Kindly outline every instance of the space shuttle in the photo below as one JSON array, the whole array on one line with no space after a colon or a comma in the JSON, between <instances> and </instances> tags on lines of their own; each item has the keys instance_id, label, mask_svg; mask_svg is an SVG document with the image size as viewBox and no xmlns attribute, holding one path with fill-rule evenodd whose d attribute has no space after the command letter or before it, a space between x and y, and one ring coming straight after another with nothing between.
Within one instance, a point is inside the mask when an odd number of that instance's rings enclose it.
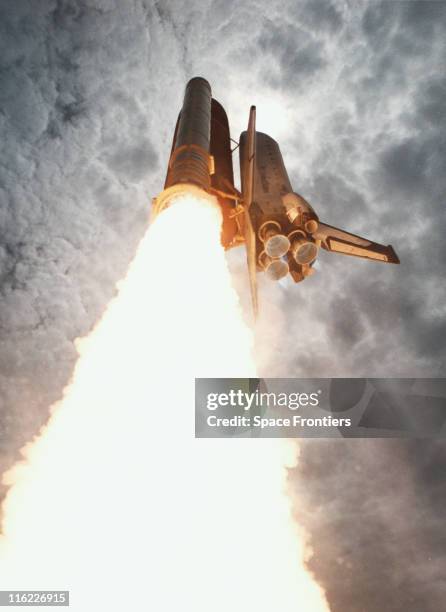
<instances>
[{"instance_id":1,"label":"space shuttle","mask_svg":"<svg viewBox=\"0 0 446 612\"><path fill-rule=\"evenodd\" d=\"M256 107L251 105L247 130L241 133L238 143L231 139L227 114L221 104L213 98L210 85L204 78L196 77L190 80L186 87L183 104L175 128L164 189L153 201L152 216L155 216L172 203L177 196L188 193L201 197L215 196L222 211L221 242L225 249L245 245L254 314L258 312L257 274L263 272L269 279L276 281L290 275L294 282L301 282L314 273L314 266L320 247L331 252L398 265L399 259L391 245L383 245L322 222L309 202L292 188L278 143L268 135L256 130ZM233 151L239 151L241 186L239 191L234 185L233 164Z\"/></svg>"}]
</instances>

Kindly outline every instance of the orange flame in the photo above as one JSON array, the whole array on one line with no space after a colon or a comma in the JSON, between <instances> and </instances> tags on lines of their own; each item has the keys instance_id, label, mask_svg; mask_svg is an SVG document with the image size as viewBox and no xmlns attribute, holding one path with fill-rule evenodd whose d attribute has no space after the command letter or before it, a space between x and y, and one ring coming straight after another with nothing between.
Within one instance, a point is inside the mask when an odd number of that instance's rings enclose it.
<instances>
[{"instance_id":1,"label":"orange flame","mask_svg":"<svg viewBox=\"0 0 446 612\"><path fill-rule=\"evenodd\" d=\"M193 419L194 376L255 376L252 334L244 322L219 240L221 217L218 205L185 196L158 216L143 240L126 277L100 323L89 337L76 343L80 354L72 380L40 436L23 450L24 459L4 477L11 487L4 503L3 535L0 539L0 589L70 589L70 607L83 612L91 610L176 610L291 611L320 612L328 610L323 592L304 568L305 542L291 518L289 502L284 493L286 466L295 462L295 448L274 440L195 440Z\"/></svg>"}]
</instances>

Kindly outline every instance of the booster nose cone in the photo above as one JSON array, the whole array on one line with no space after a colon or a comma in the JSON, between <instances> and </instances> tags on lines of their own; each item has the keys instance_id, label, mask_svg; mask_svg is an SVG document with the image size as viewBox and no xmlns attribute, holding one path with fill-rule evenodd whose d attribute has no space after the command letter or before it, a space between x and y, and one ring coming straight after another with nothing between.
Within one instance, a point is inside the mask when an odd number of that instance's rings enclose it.
<instances>
[{"instance_id":1,"label":"booster nose cone","mask_svg":"<svg viewBox=\"0 0 446 612\"><path fill-rule=\"evenodd\" d=\"M318 252L318 248L316 244L307 240L303 239L298 239L293 242L292 246L292 250L293 256L296 262L301 265L309 264L315 260L317 256Z\"/></svg>"},{"instance_id":2,"label":"booster nose cone","mask_svg":"<svg viewBox=\"0 0 446 612\"><path fill-rule=\"evenodd\" d=\"M281 259L275 259L270 262L266 264L265 273L268 279L276 281L279 280L287 275L289 271L289 267L287 262Z\"/></svg>"},{"instance_id":3,"label":"booster nose cone","mask_svg":"<svg viewBox=\"0 0 446 612\"><path fill-rule=\"evenodd\" d=\"M290 241L285 235L281 234L276 234L268 238L267 238L264 244L266 253L272 258L276 258L281 257L287 253L290 247Z\"/></svg>"}]
</instances>

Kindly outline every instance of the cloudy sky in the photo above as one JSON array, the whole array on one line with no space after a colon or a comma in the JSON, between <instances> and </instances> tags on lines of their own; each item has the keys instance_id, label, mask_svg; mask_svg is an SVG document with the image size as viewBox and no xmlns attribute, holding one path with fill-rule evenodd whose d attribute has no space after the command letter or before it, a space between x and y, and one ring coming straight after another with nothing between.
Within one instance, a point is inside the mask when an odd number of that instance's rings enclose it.
<instances>
[{"instance_id":1,"label":"cloudy sky","mask_svg":"<svg viewBox=\"0 0 446 612\"><path fill-rule=\"evenodd\" d=\"M272 376L444 376L446 335L444 270L446 263L444 195L446 191L445 51L446 2L300 2L205 0L190 1L108 0L0 1L0 342L0 438L2 467L12 462L18 447L36 431L69 378L76 356L72 340L87 333L102 314L147 227L150 199L162 189L173 127L187 80L196 74L207 78L229 114L234 139L246 126L249 104L257 104L258 127L279 141L294 189L311 202L322 220L395 247L402 265L387 266L322 252L316 275L299 285L261 286L262 315L257 332L258 353L275 356L261 361L262 374ZM295 510L311 533L315 555L311 565L328 594L333 610L439 612L446 597L444 583L446 543L440 521L446 498L443 474L446 464L446 447L442 442L365 441L309 442L303 448L300 466L291 476L291 486L305 503ZM244 301L241 277L242 255L230 255Z\"/></svg>"}]
</instances>

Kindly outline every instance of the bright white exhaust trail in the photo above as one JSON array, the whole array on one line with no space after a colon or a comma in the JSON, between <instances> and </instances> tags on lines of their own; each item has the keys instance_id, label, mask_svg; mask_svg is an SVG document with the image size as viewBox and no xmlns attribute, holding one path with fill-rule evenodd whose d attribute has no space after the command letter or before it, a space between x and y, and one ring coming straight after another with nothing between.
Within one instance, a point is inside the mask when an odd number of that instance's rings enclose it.
<instances>
[{"instance_id":1,"label":"bright white exhaust trail","mask_svg":"<svg viewBox=\"0 0 446 612\"><path fill-rule=\"evenodd\" d=\"M0 589L70 589L70 608L78 612L127 610L241 612L320 612L328 610L325 597L304 566L304 538L293 523L285 490L286 466L295 460L293 447L276 440L194 440L194 376L256 376L252 353L252 334L244 322L219 240L221 217L217 204L184 196L156 218L142 242L127 275L97 328L77 345L80 355L72 380L40 436L23 450L24 460L4 476L11 487L3 506L3 534L0 538Z\"/></svg>"}]
</instances>

